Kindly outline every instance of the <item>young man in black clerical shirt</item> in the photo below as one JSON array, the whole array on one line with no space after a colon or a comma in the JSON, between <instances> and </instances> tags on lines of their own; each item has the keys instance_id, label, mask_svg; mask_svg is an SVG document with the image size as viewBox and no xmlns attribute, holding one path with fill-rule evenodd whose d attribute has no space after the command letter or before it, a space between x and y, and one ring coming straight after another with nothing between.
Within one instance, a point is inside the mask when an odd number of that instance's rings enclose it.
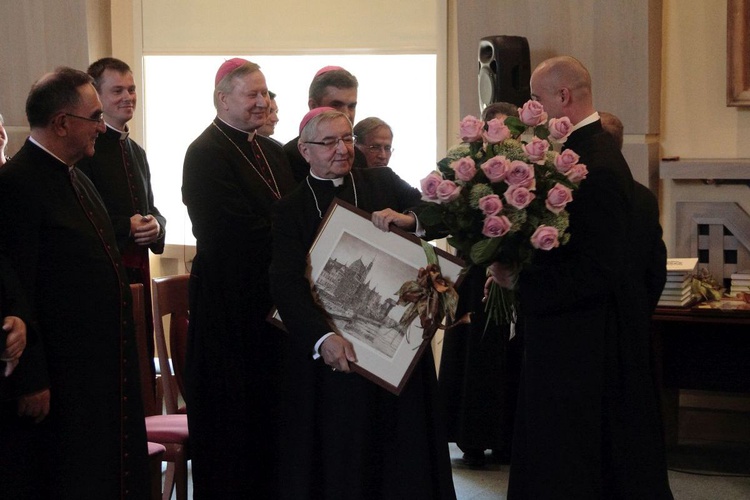
<instances>
[{"instance_id":1,"label":"young man in black clerical shirt","mask_svg":"<svg viewBox=\"0 0 750 500\"><path fill-rule=\"evenodd\" d=\"M87 68L102 104L106 131L98 136L94 155L79 162L78 166L93 182L105 205L115 231L118 246L130 283L143 283L145 295L148 331L152 332L149 251L160 255L164 250L166 231L166 221L154 204L150 168L144 149L131 139L127 123L133 118L137 102L137 94L132 71L126 63L118 59L107 57L93 63ZM152 340L147 347L150 359L154 358L154 348Z\"/></svg>"}]
</instances>

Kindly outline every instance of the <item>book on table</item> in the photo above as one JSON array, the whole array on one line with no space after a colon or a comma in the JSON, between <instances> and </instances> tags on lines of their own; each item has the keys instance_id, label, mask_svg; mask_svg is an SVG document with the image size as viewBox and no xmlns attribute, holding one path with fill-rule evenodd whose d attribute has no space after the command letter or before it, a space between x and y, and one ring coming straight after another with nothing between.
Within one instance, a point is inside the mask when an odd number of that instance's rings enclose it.
<instances>
[{"instance_id":1,"label":"book on table","mask_svg":"<svg viewBox=\"0 0 750 500\"><path fill-rule=\"evenodd\" d=\"M666 265L668 273L688 273L692 274L695 270L697 266L698 262L698 257L691 257L689 258L668 258Z\"/></svg>"}]
</instances>

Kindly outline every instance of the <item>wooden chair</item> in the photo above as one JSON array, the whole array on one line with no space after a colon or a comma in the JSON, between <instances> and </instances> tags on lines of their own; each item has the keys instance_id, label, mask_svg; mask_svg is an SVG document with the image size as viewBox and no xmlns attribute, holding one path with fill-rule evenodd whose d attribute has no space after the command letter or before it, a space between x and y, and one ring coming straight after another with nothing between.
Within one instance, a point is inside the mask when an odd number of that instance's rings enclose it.
<instances>
[{"instance_id":1,"label":"wooden chair","mask_svg":"<svg viewBox=\"0 0 750 500\"><path fill-rule=\"evenodd\" d=\"M167 414L184 413L184 408L180 408L179 403L180 396L184 396L184 368L187 346L187 332L189 317L188 294L189 274L178 275L162 277L152 279L153 289L153 307L154 329L156 348L158 355L166 409ZM165 333L164 320L165 316L170 316L169 329L169 352L167 348L167 339ZM169 355L171 351L171 360Z\"/></svg>"},{"instance_id":2,"label":"wooden chair","mask_svg":"<svg viewBox=\"0 0 750 500\"><path fill-rule=\"evenodd\" d=\"M161 485L161 466L158 467L159 474L156 478L152 477L152 491L160 492L161 500L169 500L175 487L177 500L187 500L187 463L189 456L187 415L181 414L162 414L160 400L155 389L155 381L152 375L146 346L147 336L145 308L142 284L135 284L130 286L133 297L133 307L141 382L142 397L144 407L146 431L148 441L162 446L149 448L154 450L155 455L150 455L154 459L157 451L162 452L161 459L167 463L163 491ZM154 485L154 481L158 481L158 486Z\"/></svg>"}]
</instances>

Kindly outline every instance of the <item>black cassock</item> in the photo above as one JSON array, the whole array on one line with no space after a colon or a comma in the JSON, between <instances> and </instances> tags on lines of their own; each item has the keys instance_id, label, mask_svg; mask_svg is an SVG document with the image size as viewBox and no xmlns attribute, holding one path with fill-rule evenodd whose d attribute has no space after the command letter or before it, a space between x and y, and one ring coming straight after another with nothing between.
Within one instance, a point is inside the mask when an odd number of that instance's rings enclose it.
<instances>
[{"instance_id":1,"label":"black cassock","mask_svg":"<svg viewBox=\"0 0 750 500\"><path fill-rule=\"evenodd\" d=\"M31 315L41 340L29 346L22 357L16 382L28 391L51 387L50 414L38 428L30 428L23 419L6 423L16 426L27 443L14 441L19 448L14 466L37 466L47 458L49 462L37 472L38 485L49 485L51 498L74 499L120 498L148 498L148 477L146 439L132 318L131 297L112 228L102 201L89 179L76 168L70 168L28 140L20 151L0 172L0 248L11 258L31 308ZM24 464L20 457L38 444L33 461Z\"/></svg>"},{"instance_id":2,"label":"black cassock","mask_svg":"<svg viewBox=\"0 0 750 500\"><path fill-rule=\"evenodd\" d=\"M283 150L269 139L257 136L259 162L248 140L248 133L234 129L217 118L190 146L185 156L182 192L197 242L197 253L191 270L190 285L190 321L188 335L186 376L187 409L193 458L194 498L225 498L252 493L259 498L274 498L273 488L276 462L276 407L281 333L265 320L272 305L269 291L268 268L271 258L271 208L276 199L271 187L283 195L292 190L293 181ZM266 161L273 175L265 182L258 171Z\"/></svg>"},{"instance_id":3,"label":"black cassock","mask_svg":"<svg viewBox=\"0 0 750 500\"><path fill-rule=\"evenodd\" d=\"M330 181L320 181L308 176L291 195L278 204L274 221L274 254L270 272L272 295L290 335L290 347L286 356L287 394L281 425L281 498L298 500L401 499L455 499L448 449L437 399L435 368L431 350L427 349L401 394L397 397L359 375L334 372L320 360L312 360L314 343L331 329L325 315L314 302L306 276L308 251L321 221L319 211L324 213L334 196L370 212L386 208L402 211L419 204L420 193L402 180L389 168L354 169L342 187L335 188Z\"/></svg>"},{"instance_id":4,"label":"black cassock","mask_svg":"<svg viewBox=\"0 0 750 500\"><path fill-rule=\"evenodd\" d=\"M603 130L598 120L573 132L564 145L580 155L580 162L588 166L588 177L573 194L573 201L569 206L571 239L567 245L535 255L531 266L521 273L519 284L521 314L524 325L524 362L519 390L519 407L515 424L508 495L510 499L584 498L670 499L660 417L649 359L648 317L650 310L646 300L634 294L643 289L645 262L636 262L643 231L633 229L644 222L633 219L633 179L619 149Z\"/></svg>"}]
</instances>

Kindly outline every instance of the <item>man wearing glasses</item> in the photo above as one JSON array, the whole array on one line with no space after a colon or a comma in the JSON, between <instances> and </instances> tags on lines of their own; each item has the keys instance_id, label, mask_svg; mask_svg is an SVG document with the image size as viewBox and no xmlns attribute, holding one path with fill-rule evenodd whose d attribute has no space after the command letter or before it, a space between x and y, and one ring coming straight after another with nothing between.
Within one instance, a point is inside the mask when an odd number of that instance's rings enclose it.
<instances>
[{"instance_id":1,"label":"man wearing glasses","mask_svg":"<svg viewBox=\"0 0 750 500\"><path fill-rule=\"evenodd\" d=\"M299 151L310 164L310 173L290 195L276 205L273 229L273 253L270 271L272 296L289 335L285 359L285 403L281 416L281 488L279 498L286 500L389 499L455 499L447 442L442 422L437 415L436 376L431 351L427 349L400 395L396 396L360 375L349 373L358 355L349 341L331 331L327 315L315 301L308 277L307 254L329 205L335 196L370 213L373 224L386 232L392 224L407 231L418 230L417 216L408 209L420 204L420 192L398 177L390 168L352 169L355 145L351 122L346 115L331 108L315 108L306 115L300 126Z\"/></svg>"},{"instance_id":2,"label":"man wearing glasses","mask_svg":"<svg viewBox=\"0 0 750 500\"><path fill-rule=\"evenodd\" d=\"M92 182L74 165L83 158L93 156L97 136L105 131L102 108L90 76L74 69L60 68L38 80L31 88L25 108L32 134L17 154L0 171L0 252L11 258L32 312L30 326L39 334L28 345L12 377L20 395L15 419L2 416L2 445L0 449L0 483L6 498L148 498L148 462L144 419L141 401L129 286L108 214Z\"/></svg>"},{"instance_id":3,"label":"man wearing glasses","mask_svg":"<svg viewBox=\"0 0 750 500\"><path fill-rule=\"evenodd\" d=\"M354 133L357 138L356 148L365 155L368 168L377 167L387 167L394 150L392 146L393 138L393 133L391 127L384 121L376 117L369 117L362 120L354 126Z\"/></svg>"}]
</instances>

